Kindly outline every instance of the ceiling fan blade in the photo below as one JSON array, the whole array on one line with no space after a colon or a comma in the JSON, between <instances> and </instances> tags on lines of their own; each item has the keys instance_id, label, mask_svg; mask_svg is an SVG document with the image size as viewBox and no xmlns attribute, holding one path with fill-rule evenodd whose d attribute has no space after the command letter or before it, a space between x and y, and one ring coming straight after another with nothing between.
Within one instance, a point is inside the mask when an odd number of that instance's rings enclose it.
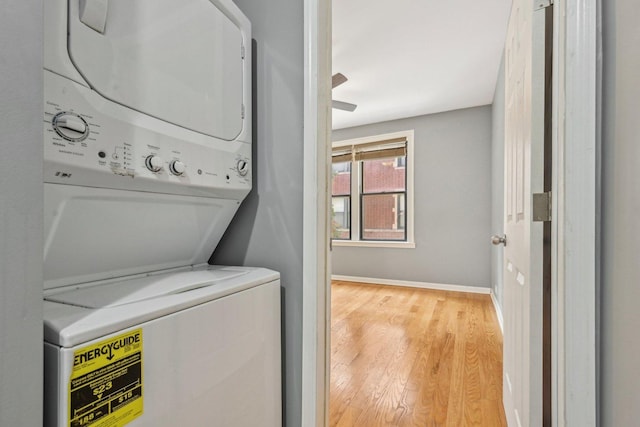
<instances>
[{"instance_id":1,"label":"ceiling fan blade","mask_svg":"<svg viewBox=\"0 0 640 427\"><path fill-rule=\"evenodd\" d=\"M345 76L341 73L337 73L332 76L332 89L344 83L348 80L346 76Z\"/></svg>"},{"instance_id":2,"label":"ceiling fan blade","mask_svg":"<svg viewBox=\"0 0 640 427\"><path fill-rule=\"evenodd\" d=\"M340 101L332 100L332 108L338 109L346 111L352 112L357 108L356 104L349 103Z\"/></svg>"}]
</instances>

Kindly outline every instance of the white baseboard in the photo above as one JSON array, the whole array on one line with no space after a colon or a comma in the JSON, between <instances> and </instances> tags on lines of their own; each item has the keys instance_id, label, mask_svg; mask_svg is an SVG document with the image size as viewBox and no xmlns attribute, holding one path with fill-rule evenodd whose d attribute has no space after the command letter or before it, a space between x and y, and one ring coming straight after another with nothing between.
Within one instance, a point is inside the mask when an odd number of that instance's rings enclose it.
<instances>
[{"instance_id":1,"label":"white baseboard","mask_svg":"<svg viewBox=\"0 0 640 427\"><path fill-rule=\"evenodd\" d=\"M501 308L497 300L493 291L492 289L490 293L498 321L501 331L504 335L503 315L502 314Z\"/></svg>"},{"instance_id":2,"label":"white baseboard","mask_svg":"<svg viewBox=\"0 0 640 427\"><path fill-rule=\"evenodd\" d=\"M377 284L384 285L408 287L437 290L460 292L484 294L491 294L491 289L487 287L478 287L457 285L420 282L413 281L395 280L374 278L340 275L331 275L332 280L347 281L352 282Z\"/></svg>"}]
</instances>

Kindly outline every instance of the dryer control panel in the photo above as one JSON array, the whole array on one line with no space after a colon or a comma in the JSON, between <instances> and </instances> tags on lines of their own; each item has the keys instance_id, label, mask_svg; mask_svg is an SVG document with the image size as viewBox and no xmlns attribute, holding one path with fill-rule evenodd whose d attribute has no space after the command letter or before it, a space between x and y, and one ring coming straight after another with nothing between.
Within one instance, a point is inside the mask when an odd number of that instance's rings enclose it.
<instances>
[{"instance_id":1,"label":"dryer control panel","mask_svg":"<svg viewBox=\"0 0 640 427\"><path fill-rule=\"evenodd\" d=\"M106 188L242 199L251 190L251 141L225 141L159 120L105 99L89 88L45 70L44 134L45 138L45 182Z\"/></svg>"}]
</instances>

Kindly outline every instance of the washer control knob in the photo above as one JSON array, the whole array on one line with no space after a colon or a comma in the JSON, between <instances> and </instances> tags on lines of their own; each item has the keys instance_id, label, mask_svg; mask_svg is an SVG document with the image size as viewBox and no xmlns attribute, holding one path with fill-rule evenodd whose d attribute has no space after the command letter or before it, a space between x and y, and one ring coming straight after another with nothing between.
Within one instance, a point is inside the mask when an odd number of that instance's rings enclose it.
<instances>
[{"instance_id":1,"label":"washer control knob","mask_svg":"<svg viewBox=\"0 0 640 427\"><path fill-rule=\"evenodd\" d=\"M246 176L249 170L249 165L247 161L245 160L238 160L237 165L237 169L238 173L242 176Z\"/></svg>"},{"instance_id":2,"label":"washer control knob","mask_svg":"<svg viewBox=\"0 0 640 427\"><path fill-rule=\"evenodd\" d=\"M146 159L145 163L148 169L153 172L159 172L163 167L164 166L164 162L162 158L156 155L149 155Z\"/></svg>"},{"instance_id":3,"label":"washer control knob","mask_svg":"<svg viewBox=\"0 0 640 427\"><path fill-rule=\"evenodd\" d=\"M182 161L178 160L173 160L169 165L170 171L175 175L181 176L186 170L186 166Z\"/></svg>"},{"instance_id":4,"label":"washer control knob","mask_svg":"<svg viewBox=\"0 0 640 427\"><path fill-rule=\"evenodd\" d=\"M77 142L85 140L89 134L89 126L83 118L77 114L69 112L60 112L53 117L52 121L52 125L57 134L68 141Z\"/></svg>"}]
</instances>

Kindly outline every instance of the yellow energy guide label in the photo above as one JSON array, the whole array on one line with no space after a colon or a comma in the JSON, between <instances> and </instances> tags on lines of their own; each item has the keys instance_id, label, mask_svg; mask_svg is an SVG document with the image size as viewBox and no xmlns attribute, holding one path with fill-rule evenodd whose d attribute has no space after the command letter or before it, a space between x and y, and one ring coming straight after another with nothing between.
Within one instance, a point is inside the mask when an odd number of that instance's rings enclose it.
<instances>
[{"instance_id":1,"label":"yellow energy guide label","mask_svg":"<svg viewBox=\"0 0 640 427\"><path fill-rule=\"evenodd\" d=\"M69 427L121 427L143 414L143 352L142 329L137 329L75 351L72 373L69 384Z\"/></svg>"}]
</instances>

